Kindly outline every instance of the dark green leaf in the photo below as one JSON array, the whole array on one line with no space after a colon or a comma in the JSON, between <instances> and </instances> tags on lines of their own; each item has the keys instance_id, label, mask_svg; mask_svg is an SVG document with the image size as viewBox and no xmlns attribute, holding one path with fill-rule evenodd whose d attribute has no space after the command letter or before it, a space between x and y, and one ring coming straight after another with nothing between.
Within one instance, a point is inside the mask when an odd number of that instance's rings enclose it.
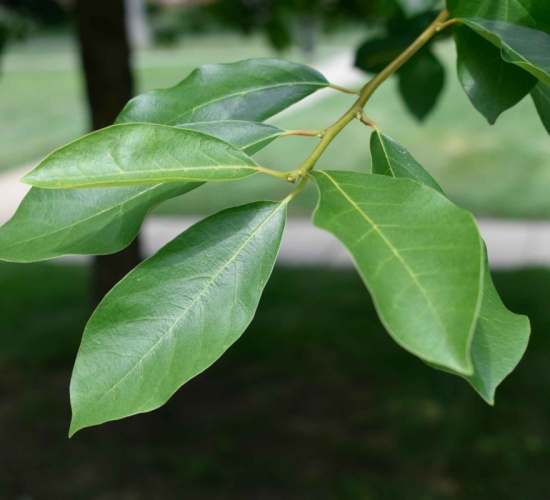
<instances>
[{"instance_id":1,"label":"dark green leaf","mask_svg":"<svg viewBox=\"0 0 550 500\"><path fill-rule=\"evenodd\" d=\"M357 51L355 61L355 66L364 71L371 73L377 73L381 71L403 51L414 39L406 35L395 35L393 36L370 39L364 42Z\"/></svg>"},{"instance_id":2,"label":"dark green leaf","mask_svg":"<svg viewBox=\"0 0 550 500\"><path fill-rule=\"evenodd\" d=\"M544 32L529 28L504 22L481 19L460 19L463 23L478 33L501 50L501 55L505 62L514 64L530 73L546 85L550 85L550 35Z\"/></svg>"},{"instance_id":3,"label":"dark green leaf","mask_svg":"<svg viewBox=\"0 0 550 500\"><path fill-rule=\"evenodd\" d=\"M534 102L538 113L545 128L550 134L550 88L542 83L538 83L534 88L531 93Z\"/></svg>"},{"instance_id":4,"label":"dark green leaf","mask_svg":"<svg viewBox=\"0 0 550 500\"><path fill-rule=\"evenodd\" d=\"M140 123L136 124L115 125L90 134L54 152L24 177L23 181L39 187L56 188L119 186L138 184L153 184L166 182L225 181L247 177L262 170L250 157L234 146L214 137L195 131L153 124Z\"/></svg>"},{"instance_id":5,"label":"dark green leaf","mask_svg":"<svg viewBox=\"0 0 550 500\"><path fill-rule=\"evenodd\" d=\"M452 204L440 193L415 181L353 172L319 172L311 173L320 191L320 202L313 218L315 225L333 233L349 250L364 281L371 293L379 315L387 330L399 344L425 361L433 362L464 374L473 374L469 350L480 307L483 275L483 255L482 242L474 219L470 214Z\"/></svg>"},{"instance_id":6,"label":"dark green leaf","mask_svg":"<svg viewBox=\"0 0 550 500\"><path fill-rule=\"evenodd\" d=\"M152 410L164 404L180 386L210 366L239 338L252 319L264 287L271 273L281 241L286 217L286 203L259 202L222 211L196 224L135 269L108 294L93 315L86 328L71 381L71 401L73 414L70 435L85 427Z\"/></svg>"},{"instance_id":7,"label":"dark green leaf","mask_svg":"<svg viewBox=\"0 0 550 500\"><path fill-rule=\"evenodd\" d=\"M550 26L550 0L493 0L489 1L471 0L447 0L447 7L452 18L478 18L502 21L509 23L525 26L536 29L543 30Z\"/></svg>"},{"instance_id":8,"label":"dark green leaf","mask_svg":"<svg viewBox=\"0 0 550 500\"><path fill-rule=\"evenodd\" d=\"M166 184L69 190L32 188L24 200L13 218L0 229L0 260L19 262L28 262L47 259L67 254L107 254L116 252L128 246L137 234L147 212L156 205L164 201L183 194L201 185L200 183L170 183ZM274 127L259 123L232 121L190 124L186 126L224 139L251 154L264 147L283 131Z\"/></svg>"},{"instance_id":9,"label":"dark green leaf","mask_svg":"<svg viewBox=\"0 0 550 500\"><path fill-rule=\"evenodd\" d=\"M371 141L370 145L372 157L372 173L382 175L398 178L403 178L415 180L430 187L443 194L442 190L438 184L407 150L387 136L376 130L371 134Z\"/></svg>"},{"instance_id":10,"label":"dark green leaf","mask_svg":"<svg viewBox=\"0 0 550 500\"><path fill-rule=\"evenodd\" d=\"M434 107L444 87L445 79L445 70L437 58L429 48L425 48L419 52L402 67L399 72L399 90L409 111L419 120L423 120L426 116Z\"/></svg>"},{"instance_id":11,"label":"dark green leaf","mask_svg":"<svg viewBox=\"0 0 550 500\"><path fill-rule=\"evenodd\" d=\"M228 120L243 120L262 121L285 109L314 92L327 86L328 82L320 73L313 69L299 64L273 59L253 59L229 64L206 65L194 71L187 78L177 85L169 89L152 91L141 95L130 101L117 119L117 123L144 122L172 125L179 125L183 123Z\"/></svg>"},{"instance_id":12,"label":"dark green leaf","mask_svg":"<svg viewBox=\"0 0 550 500\"><path fill-rule=\"evenodd\" d=\"M487 119L489 123L493 124L501 113L517 104L529 93L536 83L536 78L514 65L503 61L499 49L470 29L463 26L455 26L454 36L457 48L457 70L459 79L465 91L475 108Z\"/></svg>"},{"instance_id":13,"label":"dark green leaf","mask_svg":"<svg viewBox=\"0 0 550 500\"><path fill-rule=\"evenodd\" d=\"M527 318L510 312L503 304L492 281L485 250L484 284L481 308L471 346L471 357L474 370L473 375L463 376L489 404L494 404L494 397L496 389L518 364L526 348L530 332L529 322ZM396 143L378 132L374 132L371 139L371 150L373 158L373 172L398 178L414 179L442 193L441 188L409 152Z\"/></svg>"}]
</instances>

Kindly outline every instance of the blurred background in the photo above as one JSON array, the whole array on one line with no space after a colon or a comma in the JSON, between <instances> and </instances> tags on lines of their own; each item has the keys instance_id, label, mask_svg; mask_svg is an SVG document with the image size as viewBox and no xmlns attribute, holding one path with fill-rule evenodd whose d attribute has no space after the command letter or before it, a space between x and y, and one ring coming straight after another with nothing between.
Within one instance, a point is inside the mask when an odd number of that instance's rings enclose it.
<instances>
[{"instance_id":1,"label":"blurred background","mask_svg":"<svg viewBox=\"0 0 550 500\"><path fill-rule=\"evenodd\" d=\"M549 288L550 140L529 99L504 114L492 128L470 104L456 77L453 40L443 37L431 47L446 72L429 114L417 112L400 90L399 78L390 79L368 104L367 113L383 131L407 148L433 175L454 202L476 213L487 241L497 287L510 310L529 315L534 333L525 359L497 393L497 405L491 409L460 379L434 371L396 346L381 327L363 284L334 240L314 234L316 259L283 258L267 287L254 322L238 343L212 368L187 384L161 410L82 431L68 441L70 372L86 321L99 297L143 255L149 254L199 217L248 200L279 198L291 189L270 178L252 178L234 185L209 185L157 207L138 244L122 255L98 259L66 259L30 265L0 264L0 499L217 499L234 499L525 498L548 498L547 465L550 461L550 407L544 397L550 390ZM428 0L75 0L0 0L0 223L11 218L26 190L17 180L53 150L95 128L109 125L132 94L176 84L199 65L260 57L280 57L315 66L334 83L354 88L366 80L373 64L357 56L357 50L395 28L418 34L439 2ZM352 102L353 97L327 89L274 118L271 123L286 129L318 129L333 123ZM369 170L368 129L353 122L322 157L320 168ZM314 138L281 138L257 155L261 165L287 170L300 164L314 146ZM292 205L290 227L302 228L316 201L312 186Z\"/></svg>"}]
</instances>

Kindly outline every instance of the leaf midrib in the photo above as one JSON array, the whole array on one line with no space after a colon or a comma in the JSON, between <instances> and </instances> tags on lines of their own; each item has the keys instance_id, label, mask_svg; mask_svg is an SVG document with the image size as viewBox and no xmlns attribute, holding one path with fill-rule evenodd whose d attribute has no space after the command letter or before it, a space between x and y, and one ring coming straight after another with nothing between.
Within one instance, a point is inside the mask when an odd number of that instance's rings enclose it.
<instances>
[{"instance_id":1,"label":"leaf midrib","mask_svg":"<svg viewBox=\"0 0 550 500\"><path fill-rule=\"evenodd\" d=\"M200 300L217 279L225 270L238 256L250 242L277 213L277 212L287 205L284 201L277 205L273 211L251 234L224 265L216 273L191 303L176 319L173 324L138 361L134 366L133 366L110 388L93 404L81 419L85 419L97 406L106 397L138 367L142 364L143 360L153 352L161 342L162 342L171 334L193 306Z\"/></svg>"}]
</instances>

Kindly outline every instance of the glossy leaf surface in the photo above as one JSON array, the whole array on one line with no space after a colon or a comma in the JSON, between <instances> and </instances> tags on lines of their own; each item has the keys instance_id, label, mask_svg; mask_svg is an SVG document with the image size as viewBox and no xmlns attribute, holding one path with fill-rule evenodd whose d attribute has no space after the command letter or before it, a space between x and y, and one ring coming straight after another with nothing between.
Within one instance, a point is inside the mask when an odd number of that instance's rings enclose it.
<instances>
[{"instance_id":1,"label":"glossy leaf surface","mask_svg":"<svg viewBox=\"0 0 550 500\"><path fill-rule=\"evenodd\" d=\"M21 204L13 218L0 229L0 260L16 262L32 262L67 255L102 255L116 252L128 246L136 236L148 210L163 201L187 193L202 184L196 183L154 185L74 190L59 190L32 188Z\"/></svg>"},{"instance_id":2,"label":"glossy leaf surface","mask_svg":"<svg viewBox=\"0 0 550 500\"><path fill-rule=\"evenodd\" d=\"M243 120L262 121L285 109L318 90L326 87L328 83L320 73L309 67L287 61L267 59L252 59L230 64L205 65L192 72L187 78L172 88L148 92L131 100L117 119L117 123L146 122L177 126L183 123L228 120Z\"/></svg>"},{"instance_id":3,"label":"glossy leaf surface","mask_svg":"<svg viewBox=\"0 0 550 500\"><path fill-rule=\"evenodd\" d=\"M130 273L107 295L88 323L77 358L71 383L71 401L73 413L70 435L82 428L152 410L164 404L181 385L210 366L239 338L252 319L264 287L271 273L281 241L286 217L286 205L281 203L259 202L222 211L196 224Z\"/></svg>"},{"instance_id":4,"label":"glossy leaf surface","mask_svg":"<svg viewBox=\"0 0 550 500\"><path fill-rule=\"evenodd\" d=\"M444 87L445 81L445 69L430 49L424 49L419 52L402 67L399 72L399 87L400 93L409 111L419 120L423 120L435 106Z\"/></svg>"},{"instance_id":5,"label":"glossy leaf surface","mask_svg":"<svg viewBox=\"0 0 550 500\"><path fill-rule=\"evenodd\" d=\"M500 114L518 103L532 90L536 83L536 78L515 65L503 61L499 49L469 28L460 25L455 27L454 35L457 48L457 73L462 86L473 105L487 120L490 124L494 124Z\"/></svg>"},{"instance_id":6,"label":"glossy leaf surface","mask_svg":"<svg viewBox=\"0 0 550 500\"><path fill-rule=\"evenodd\" d=\"M370 145L372 158L372 173L382 175L398 178L402 178L415 180L436 190L443 194L442 190L438 184L407 150L387 136L376 130L372 133Z\"/></svg>"},{"instance_id":7,"label":"glossy leaf surface","mask_svg":"<svg viewBox=\"0 0 550 500\"><path fill-rule=\"evenodd\" d=\"M535 104L537 111L546 130L550 133L550 87L547 86L539 82L534 88L531 93L532 98Z\"/></svg>"},{"instance_id":8,"label":"glossy leaf surface","mask_svg":"<svg viewBox=\"0 0 550 500\"><path fill-rule=\"evenodd\" d=\"M481 301L483 270L482 242L474 219L470 214L449 202L443 195L415 181L351 172L319 172L311 174L318 186L320 193L320 202L313 218L315 225L332 233L348 248L365 283L371 293L380 317L388 331L399 344L425 361L433 362L464 374L473 373L469 350Z\"/></svg>"},{"instance_id":9,"label":"glossy leaf surface","mask_svg":"<svg viewBox=\"0 0 550 500\"><path fill-rule=\"evenodd\" d=\"M0 229L0 260L19 262L31 262L71 254L99 255L113 253L127 247L137 234L147 212L157 204L188 192L202 184L198 183L168 183L164 184L69 190L32 188L23 201L13 218ZM260 123L233 121L190 124L184 126L220 137L251 154L263 148L281 133L281 129Z\"/></svg>"},{"instance_id":10,"label":"glossy leaf surface","mask_svg":"<svg viewBox=\"0 0 550 500\"><path fill-rule=\"evenodd\" d=\"M517 65L534 76L546 85L550 85L550 35L544 32L521 26L498 21L479 19L461 19L462 22L501 49L502 58L507 62Z\"/></svg>"},{"instance_id":11,"label":"glossy leaf surface","mask_svg":"<svg viewBox=\"0 0 550 500\"><path fill-rule=\"evenodd\" d=\"M255 122L236 120L227 120L225 121L220 121L189 123L180 125L179 127L191 130L195 130L218 138L233 145L247 153L248 155L252 155L264 148L281 135L284 131L279 128L267 124Z\"/></svg>"},{"instance_id":12,"label":"glossy leaf surface","mask_svg":"<svg viewBox=\"0 0 550 500\"><path fill-rule=\"evenodd\" d=\"M530 325L527 317L510 312L502 302L491 278L487 256L485 250L484 282L482 303L471 346L471 357L474 370L473 376L462 375L476 390L487 403L493 404L496 389L518 364L526 349L530 333ZM409 152L387 137L375 131L371 139L371 149L373 160L372 172L399 178L414 179L442 193L441 188Z\"/></svg>"},{"instance_id":13,"label":"glossy leaf surface","mask_svg":"<svg viewBox=\"0 0 550 500\"><path fill-rule=\"evenodd\" d=\"M223 181L247 177L258 172L259 168L251 158L236 147L219 139L196 131L158 125L141 123L139 124L115 125L90 134L52 153L24 178L24 182L43 188L63 188L117 186L140 184L153 184L166 182Z\"/></svg>"}]
</instances>

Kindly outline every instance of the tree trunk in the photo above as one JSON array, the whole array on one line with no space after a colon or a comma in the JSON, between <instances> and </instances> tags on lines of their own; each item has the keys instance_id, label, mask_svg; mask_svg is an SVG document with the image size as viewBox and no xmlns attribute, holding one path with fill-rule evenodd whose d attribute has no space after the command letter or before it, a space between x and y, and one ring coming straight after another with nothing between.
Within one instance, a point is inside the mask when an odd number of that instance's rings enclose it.
<instances>
[{"instance_id":1,"label":"tree trunk","mask_svg":"<svg viewBox=\"0 0 550 500\"><path fill-rule=\"evenodd\" d=\"M85 77L87 97L93 131L112 124L124 106L133 94L133 80L130 65L130 51L125 23L125 11L124 0L77 0L75 7L75 18L79 40L82 65ZM94 264L94 298L99 302L112 287L140 262L139 242L137 238L130 247L114 255L96 257Z\"/></svg>"}]
</instances>

